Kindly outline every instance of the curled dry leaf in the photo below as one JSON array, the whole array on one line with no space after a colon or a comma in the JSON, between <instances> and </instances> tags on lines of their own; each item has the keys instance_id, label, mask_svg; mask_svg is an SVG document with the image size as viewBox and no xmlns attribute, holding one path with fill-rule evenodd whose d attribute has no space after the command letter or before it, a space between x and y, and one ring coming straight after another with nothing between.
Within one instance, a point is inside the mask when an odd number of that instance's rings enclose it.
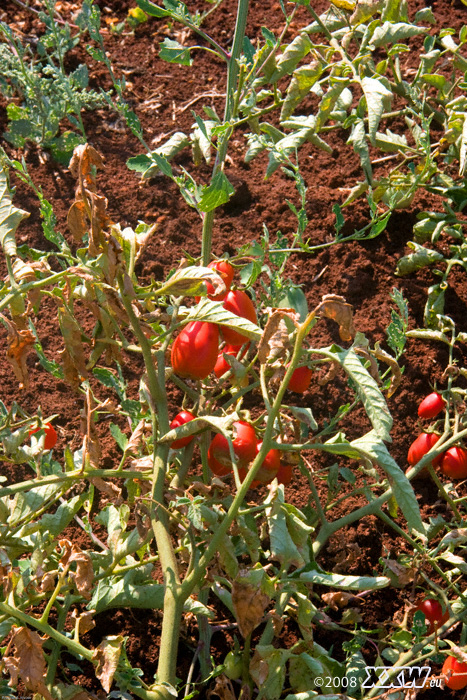
<instances>
[{"instance_id":1,"label":"curled dry leaf","mask_svg":"<svg viewBox=\"0 0 467 700\"><path fill-rule=\"evenodd\" d=\"M86 206L83 200L76 200L71 206L68 212L67 219L67 224L75 242L80 244L88 229Z\"/></svg>"},{"instance_id":2,"label":"curled dry leaf","mask_svg":"<svg viewBox=\"0 0 467 700\"><path fill-rule=\"evenodd\" d=\"M389 577L391 578L392 584L396 587L403 588L412 582L416 573L416 569L412 567L406 567L395 560L383 559L384 562L389 570Z\"/></svg>"},{"instance_id":3,"label":"curled dry leaf","mask_svg":"<svg viewBox=\"0 0 467 700\"><path fill-rule=\"evenodd\" d=\"M141 419L129 439L125 449L125 455L135 455L139 452L142 445L144 435L146 427L146 419Z\"/></svg>"},{"instance_id":4,"label":"curled dry leaf","mask_svg":"<svg viewBox=\"0 0 467 700\"><path fill-rule=\"evenodd\" d=\"M333 381L340 371L341 367L339 363L334 361L331 361L327 371L325 375L324 375L318 379L318 383L321 387L325 385L331 381Z\"/></svg>"},{"instance_id":5,"label":"curled dry leaf","mask_svg":"<svg viewBox=\"0 0 467 700\"><path fill-rule=\"evenodd\" d=\"M381 383L379 375L378 367L377 363L370 350L367 348L356 346L354 346L355 353L369 362L369 366L368 370L373 379L379 384Z\"/></svg>"},{"instance_id":6,"label":"curled dry leaf","mask_svg":"<svg viewBox=\"0 0 467 700\"><path fill-rule=\"evenodd\" d=\"M284 319L286 317L292 320L296 326L298 322L298 314L292 309L273 309L269 317L262 335L258 347L258 357L261 364L266 364L268 361L277 359L285 354L286 351L290 346L289 334Z\"/></svg>"},{"instance_id":7,"label":"curled dry leaf","mask_svg":"<svg viewBox=\"0 0 467 700\"><path fill-rule=\"evenodd\" d=\"M71 617L75 620L75 628L77 636L85 634L96 626L94 619L95 610L87 610L81 613L77 609L73 609Z\"/></svg>"},{"instance_id":8,"label":"curled dry leaf","mask_svg":"<svg viewBox=\"0 0 467 700\"><path fill-rule=\"evenodd\" d=\"M380 348L379 342L376 342L375 348L372 352L377 360L379 360L387 364L391 371L391 381L387 393L388 399L392 396L402 381L402 375L401 370L395 358L390 355Z\"/></svg>"},{"instance_id":9,"label":"curled dry leaf","mask_svg":"<svg viewBox=\"0 0 467 700\"><path fill-rule=\"evenodd\" d=\"M46 666L42 648L43 641L37 632L32 631L25 627L15 628L12 640L14 647L14 656L5 656L3 659L5 669L10 673L11 679L11 685L15 686L20 678L27 689L35 693L39 693L45 700L54 700L45 683L46 673Z\"/></svg>"},{"instance_id":10,"label":"curled dry leaf","mask_svg":"<svg viewBox=\"0 0 467 700\"><path fill-rule=\"evenodd\" d=\"M235 614L241 634L245 638L260 624L264 616L264 612L270 601L269 597L246 580L241 581L244 576L241 572L233 582L232 589L232 601Z\"/></svg>"},{"instance_id":11,"label":"curled dry leaf","mask_svg":"<svg viewBox=\"0 0 467 700\"><path fill-rule=\"evenodd\" d=\"M9 320L2 314L0 315L7 328L7 358L13 369L16 377L20 383L20 388L29 388L29 376L26 363L28 353L35 342L34 336L29 329L22 330L18 329L17 325Z\"/></svg>"},{"instance_id":12,"label":"curled dry leaf","mask_svg":"<svg viewBox=\"0 0 467 700\"><path fill-rule=\"evenodd\" d=\"M324 602L331 607L331 609L336 611L340 608L343 608L350 604L360 603L361 599L358 598L354 595L348 592L342 591L336 591L328 593L322 594L321 597Z\"/></svg>"},{"instance_id":13,"label":"curled dry leaf","mask_svg":"<svg viewBox=\"0 0 467 700\"><path fill-rule=\"evenodd\" d=\"M122 489L116 484L112 482L103 480L99 477L94 477L89 480L97 489L108 496L115 505L119 505L123 502L122 495Z\"/></svg>"},{"instance_id":14,"label":"curled dry leaf","mask_svg":"<svg viewBox=\"0 0 467 700\"><path fill-rule=\"evenodd\" d=\"M121 652L122 644L124 640L123 636L119 635L117 636L108 636L101 642L93 654L93 660L97 661L97 666L95 670L96 677L98 678L106 692L109 693L118 664Z\"/></svg>"},{"instance_id":15,"label":"curled dry leaf","mask_svg":"<svg viewBox=\"0 0 467 700\"><path fill-rule=\"evenodd\" d=\"M225 675L222 674L216 677L215 686L207 691L207 696L208 700L212 697L217 698L221 700L236 700L237 697L234 691L232 683Z\"/></svg>"},{"instance_id":16,"label":"curled dry leaf","mask_svg":"<svg viewBox=\"0 0 467 700\"><path fill-rule=\"evenodd\" d=\"M348 342L352 341L356 333L353 321L353 307L345 301L343 297L331 294L323 296L322 301L316 308L315 312L320 314L325 317L334 320L339 326L339 334L342 340Z\"/></svg>"},{"instance_id":17,"label":"curled dry leaf","mask_svg":"<svg viewBox=\"0 0 467 700\"><path fill-rule=\"evenodd\" d=\"M102 157L93 147L86 143L78 145L74 150L69 166L70 173L79 181L78 193L83 185L89 191L96 191L96 181L93 166L97 169L105 167Z\"/></svg>"},{"instance_id":18,"label":"curled dry leaf","mask_svg":"<svg viewBox=\"0 0 467 700\"><path fill-rule=\"evenodd\" d=\"M450 654L454 656L462 663L467 663L467 654L465 650L455 645L452 645L449 651Z\"/></svg>"}]
</instances>

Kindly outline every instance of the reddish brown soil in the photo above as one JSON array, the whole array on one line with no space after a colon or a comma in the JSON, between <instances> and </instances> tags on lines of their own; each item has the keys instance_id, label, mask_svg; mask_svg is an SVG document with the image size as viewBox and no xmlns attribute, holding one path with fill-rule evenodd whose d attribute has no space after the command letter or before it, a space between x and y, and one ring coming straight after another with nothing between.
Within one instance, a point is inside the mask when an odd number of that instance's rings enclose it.
<instances>
[{"instance_id":1,"label":"reddish brown soil","mask_svg":"<svg viewBox=\"0 0 467 700\"><path fill-rule=\"evenodd\" d=\"M318 304L323 294L341 294L354 308L356 327L373 342L385 342L392 306L389 295L394 286L401 290L408 302L411 328L422 326L427 289L436 280L429 269L400 279L394 276L396 262L406 251L417 212L440 206L430 195L420 194L410 209L393 214L385 232L373 241L337 245L314 255L295 254L286 273L303 286L310 308ZM158 234L153 238L136 269L142 283L162 279L187 250L193 257L200 254L201 228L196 213L185 204L174 185L162 176L140 185L137 176L125 167L127 158L141 152L140 143L105 110L84 116L90 142L105 157L105 172L99 175L99 188L109 200L109 211L114 221L135 226L138 220L158 223ZM191 110L199 112L204 103L223 111L224 68L204 52L196 53L193 71L161 62L157 55L157 44L165 37L165 22L152 19L127 36L106 35L108 51L117 70L124 69L131 84L127 95L142 122L149 141L179 129L190 131L193 120ZM279 171L268 181L264 181L265 157L244 165L245 142L240 132L233 140L228 175L239 193L219 213L214 226L214 254L234 254L239 246L260 237L264 223L272 234L279 230L286 235L293 233L296 224L285 199L298 203L293 183ZM330 156L307 145L300 152L301 171L308 186L307 214L310 222L307 234L313 243L325 242L334 232L333 204L345 200L346 192L361 176L358 159L346 143L349 134L336 132L332 140L333 152ZM444 389L447 357L442 347L409 340L401 363L406 367L400 388L388 402L394 421L390 453L404 470L408 446L419 431L416 418L417 404L434 383ZM58 414L59 449L68 444L76 450L82 440L79 424L80 398L75 397L65 384L55 383L31 354L29 361L31 387L21 393L11 368L3 358L0 364L1 399L8 407L16 400L32 415L40 405L44 415ZM331 538L319 561L325 569L370 575L381 570L379 557L410 551L405 541L371 516ZM131 665L142 668L144 681L150 683L156 668L161 612L124 610L99 614L96 628L83 640L96 646L105 634L122 634L128 638L127 652ZM28 166L34 180L54 206L59 230L67 237L66 215L73 198L75 181L69 172L51 160L43 163L34 147L27 154ZM366 630L400 623L406 603L415 597L411 586L368 595L360 610ZM19 230L18 241L43 250L50 244L43 238L36 197L25 185L18 181L15 203L32 214ZM320 387L317 376L301 401L312 408L318 423L331 416L344 400L345 382ZM464 271L456 268L451 275L446 304L449 314L463 330L467 299L467 284ZM233 0L227 0L208 18L205 29L226 45L231 40L235 9ZM247 33L253 39L263 24L273 30L280 27L279 5L252 0ZM442 25L458 29L466 20L466 9L461 0L428 2ZM40 33L41 27L32 13L24 13L9 0L0 11L1 20L16 24L26 35ZM431 482L417 480L415 486L424 518L447 512ZM178 676L185 678L197 640L194 628L183 632ZM48 318L44 306L37 327L45 349L55 351L53 308ZM360 203L346 209L346 233L362 227L368 220L367 207ZM286 490L287 498L301 508L309 499L305 477L297 477ZM234 632L219 630L213 637L212 655L219 663L231 646ZM313 343L319 347L339 340L334 324L322 322L313 332ZM318 627L315 638L327 648L333 643L335 656L341 659L344 636ZM362 411L353 413L344 426L350 438L365 433L369 422ZM132 0L101 1L104 16L125 17ZM95 692L101 687L90 668L84 662L74 681ZM105 456L104 467L112 467L117 456L105 427L101 430ZM94 84L109 86L105 71L86 57ZM282 631L281 644L291 646L297 639L293 621ZM132 361L124 370L136 391L141 368ZM27 469L0 469L11 481L31 477ZM0 108L0 133L6 130L6 114ZM346 501L336 517L359 503ZM411 13L425 5L422 0L411 2ZM143 104L150 99L160 104L151 111ZM465 364L465 355L457 351L456 359L461 367ZM374 650L364 649L369 664L374 660ZM322 12L326 3L322 0L314 4L317 12ZM218 622L227 614L217 604ZM438 695L428 690L422 697L430 700ZM78 62L84 55L77 49L73 58ZM459 487L460 495L467 495L466 486ZM262 495L251 492L251 502ZM11 146L1 143L11 155Z\"/></svg>"}]
</instances>

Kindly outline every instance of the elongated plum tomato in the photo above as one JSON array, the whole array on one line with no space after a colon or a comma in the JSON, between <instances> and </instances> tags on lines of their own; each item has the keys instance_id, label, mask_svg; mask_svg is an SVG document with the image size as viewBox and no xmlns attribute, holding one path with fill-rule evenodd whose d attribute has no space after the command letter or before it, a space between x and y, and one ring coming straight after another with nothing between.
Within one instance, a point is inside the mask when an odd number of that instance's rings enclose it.
<instances>
[{"instance_id":1,"label":"elongated plum tomato","mask_svg":"<svg viewBox=\"0 0 467 700\"><path fill-rule=\"evenodd\" d=\"M239 290L232 290L228 292L223 304L224 308L236 315L247 319L257 325L257 317L255 308L251 299L246 292ZM223 325L222 334L227 344L240 346L246 341L246 336Z\"/></svg>"},{"instance_id":2,"label":"elongated plum tomato","mask_svg":"<svg viewBox=\"0 0 467 700\"><path fill-rule=\"evenodd\" d=\"M174 429L179 427L195 419L197 417L192 413L185 410L181 410L170 423L170 429ZM189 436L175 440L171 444L171 449L180 449L188 445L192 441L194 437L193 435L189 435Z\"/></svg>"},{"instance_id":3,"label":"elongated plum tomato","mask_svg":"<svg viewBox=\"0 0 467 700\"><path fill-rule=\"evenodd\" d=\"M418 417L426 419L431 419L438 415L445 407L447 405L441 395L436 392L434 392L426 396L420 404L418 410Z\"/></svg>"},{"instance_id":4,"label":"elongated plum tomato","mask_svg":"<svg viewBox=\"0 0 467 700\"><path fill-rule=\"evenodd\" d=\"M462 689L467 686L467 663L460 662L454 656L447 656L444 662L441 673L446 677L446 686L451 689L458 690Z\"/></svg>"},{"instance_id":5,"label":"elongated plum tomato","mask_svg":"<svg viewBox=\"0 0 467 700\"><path fill-rule=\"evenodd\" d=\"M420 602L416 607L416 611L421 611L425 616L426 621L429 626L429 634L432 634L436 628L440 626L449 619L449 613L447 610L443 612L442 606L437 600L428 598Z\"/></svg>"},{"instance_id":6,"label":"elongated plum tomato","mask_svg":"<svg viewBox=\"0 0 467 700\"><path fill-rule=\"evenodd\" d=\"M253 427L249 424L243 421L236 421L233 425L234 434L232 442L238 466L245 466L254 459L256 452L256 435ZM219 433L214 436L208 451L214 459L225 467L232 469L232 461L230 456L228 440Z\"/></svg>"},{"instance_id":7,"label":"elongated plum tomato","mask_svg":"<svg viewBox=\"0 0 467 700\"><path fill-rule=\"evenodd\" d=\"M219 334L217 325L206 322L194 321L185 326L175 340L172 346L171 359L172 368L177 375L194 379L205 379L215 367L218 354Z\"/></svg>"},{"instance_id":8,"label":"elongated plum tomato","mask_svg":"<svg viewBox=\"0 0 467 700\"><path fill-rule=\"evenodd\" d=\"M312 371L309 367L305 366L300 366L294 370L287 387L291 391L297 393L302 394L308 389L310 384L312 375Z\"/></svg>"},{"instance_id":9,"label":"elongated plum tomato","mask_svg":"<svg viewBox=\"0 0 467 700\"><path fill-rule=\"evenodd\" d=\"M411 445L408 452L407 462L411 465L415 465L421 460L423 456L429 452L439 439L439 436L433 433L421 433ZM443 453L432 461L433 466L439 464L443 456Z\"/></svg>"},{"instance_id":10,"label":"elongated plum tomato","mask_svg":"<svg viewBox=\"0 0 467 700\"><path fill-rule=\"evenodd\" d=\"M231 472L233 468L231 463L227 466L218 461L218 460L213 456L212 442L208 450L207 457L208 464L212 472L217 476L225 476Z\"/></svg>"},{"instance_id":11,"label":"elongated plum tomato","mask_svg":"<svg viewBox=\"0 0 467 700\"><path fill-rule=\"evenodd\" d=\"M441 469L446 476L455 479L463 479L467 478L467 452L463 447L454 446L446 451L442 456L441 465Z\"/></svg>"},{"instance_id":12,"label":"elongated plum tomato","mask_svg":"<svg viewBox=\"0 0 467 700\"><path fill-rule=\"evenodd\" d=\"M268 484L274 479L278 472L280 467L280 452L276 449L272 449L267 452L261 465L257 473L253 484L257 483L262 484ZM256 452L258 454L262 445L261 441L257 443Z\"/></svg>"},{"instance_id":13,"label":"elongated plum tomato","mask_svg":"<svg viewBox=\"0 0 467 700\"><path fill-rule=\"evenodd\" d=\"M29 431L29 437L43 429L45 433L44 442L44 449L49 450L53 449L57 442L57 433L55 429L52 424L48 423Z\"/></svg>"}]
</instances>

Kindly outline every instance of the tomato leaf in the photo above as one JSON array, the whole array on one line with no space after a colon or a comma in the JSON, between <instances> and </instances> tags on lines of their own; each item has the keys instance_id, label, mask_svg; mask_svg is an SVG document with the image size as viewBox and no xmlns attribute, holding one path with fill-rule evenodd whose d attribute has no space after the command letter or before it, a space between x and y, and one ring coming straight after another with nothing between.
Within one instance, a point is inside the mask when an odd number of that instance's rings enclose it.
<instances>
[{"instance_id":1,"label":"tomato leaf","mask_svg":"<svg viewBox=\"0 0 467 700\"><path fill-rule=\"evenodd\" d=\"M224 325L237 331L248 338L255 341L259 341L262 331L257 325L246 319L238 316L227 310L219 303L203 298L197 306L191 308L186 318L186 321L204 321Z\"/></svg>"},{"instance_id":2,"label":"tomato leaf","mask_svg":"<svg viewBox=\"0 0 467 700\"><path fill-rule=\"evenodd\" d=\"M224 173L225 172L220 171L211 179L211 184L203 189L201 198L198 203L198 208L205 213L215 209L229 201L230 197L234 194L235 190Z\"/></svg>"},{"instance_id":3,"label":"tomato leaf","mask_svg":"<svg viewBox=\"0 0 467 700\"><path fill-rule=\"evenodd\" d=\"M394 496L407 522L410 529L422 535L425 535L425 527L422 520L418 503L414 492L410 482L398 465L388 452L386 447L378 436L374 430L361 437L351 442L351 445L356 448L373 461L387 474Z\"/></svg>"},{"instance_id":4,"label":"tomato leaf","mask_svg":"<svg viewBox=\"0 0 467 700\"><path fill-rule=\"evenodd\" d=\"M378 577L360 576L344 575L332 573L327 573L317 568L315 564L311 564L291 574L291 578L297 578L302 581L337 588L343 590L376 590L390 586L390 579L384 576Z\"/></svg>"},{"instance_id":5,"label":"tomato leaf","mask_svg":"<svg viewBox=\"0 0 467 700\"><path fill-rule=\"evenodd\" d=\"M444 256L440 253L434 250L426 248L410 240L407 244L414 252L403 257L398 261L395 274L398 276L404 276L424 267L428 266L434 263L444 260Z\"/></svg>"},{"instance_id":6,"label":"tomato leaf","mask_svg":"<svg viewBox=\"0 0 467 700\"><path fill-rule=\"evenodd\" d=\"M17 228L23 219L29 217L29 213L16 207L12 203L12 194L9 188L6 168L0 168L0 243L6 256L12 256L16 255L16 248L15 233Z\"/></svg>"}]
</instances>

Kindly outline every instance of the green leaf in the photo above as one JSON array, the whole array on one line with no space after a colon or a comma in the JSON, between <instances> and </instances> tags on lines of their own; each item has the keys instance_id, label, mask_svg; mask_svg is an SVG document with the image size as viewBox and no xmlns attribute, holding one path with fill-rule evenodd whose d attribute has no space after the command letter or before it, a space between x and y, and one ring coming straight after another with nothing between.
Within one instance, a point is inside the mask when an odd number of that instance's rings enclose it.
<instances>
[{"instance_id":1,"label":"green leaf","mask_svg":"<svg viewBox=\"0 0 467 700\"><path fill-rule=\"evenodd\" d=\"M410 240L407 244L414 252L405 256L398 261L395 274L398 276L404 276L437 262L443 261L444 257L441 253L424 247Z\"/></svg>"},{"instance_id":2,"label":"green leaf","mask_svg":"<svg viewBox=\"0 0 467 700\"><path fill-rule=\"evenodd\" d=\"M343 590L355 590L359 591L368 590L377 590L390 586L390 579L384 576L378 577L358 576L344 575L324 572L317 569L315 565L310 564L302 569L291 574L291 578L297 578L301 581L335 588Z\"/></svg>"},{"instance_id":3,"label":"green leaf","mask_svg":"<svg viewBox=\"0 0 467 700\"><path fill-rule=\"evenodd\" d=\"M375 78L365 77L361 81L361 86L364 93L367 105L368 117L368 131L370 140L373 145L375 144L375 138L379 123L383 112L389 108L393 96L391 92L382 81Z\"/></svg>"},{"instance_id":4,"label":"green leaf","mask_svg":"<svg viewBox=\"0 0 467 700\"><path fill-rule=\"evenodd\" d=\"M375 379L370 375L353 348L346 350L333 353L338 361L355 384L357 393L363 404L366 412L370 420L375 431L382 440L391 441L390 432L393 423L392 418L383 395Z\"/></svg>"},{"instance_id":5,"label":"green leaf","mask_svg":"<svg viewBox=\"0 0 467 700\"><path fill-rule=\"evenodd\" d=\"M428 290L428 294L424 312L424 324L427 328L435 330L440 330L444 325L439 317L444 314L445 304L445 293L448 286L446 282L431 286Z\"/></svg>"},{"instance_id":6,"label":"green leaf","mask_svg":"<svg viewBox=\"0 0 467 700\"><path fill-rule=\"evenodd\" d=\"M295 508L284 502L283 489L278 489L274 495L268 497L265 503L267 507L266 512L269 530L271 557L280 562L282 568L287 569L291 566L304 566L309 560L308 542L310 534L315 528L306 524L303 514Z\"/></svg>"},{"instance_id":7,"label":"green leaf","mask_svg":"<svg viewBox=\"0 0 467 700\"><path fill-rule=\"evenodd\" d=\"M239 317L223 308L221 304L204 298L199 304L191 308L185 319L187 322L196 320L205 321L227 326L239 332L254 341L258 342L261 337L262 333L261 329L255 324L244 318Z\"/></svg>"},{"instance_id":8,"label":"green leaf","mask_svg":"<svg viewBox=\"0 0 467 700\"><path fill-rule=\"evenodd\" d=\"M364 123L362 119L357 119L353 125L351 133L347 141L348 144L352 144L355 151L359 157L361 166L368 184L372 184L372 168L366 136ZM345 204L349 203L347 199Z\"/></svg>"},{"instance_id":9,"label":"green leaf","mask_svg":"<svg viewBox=\"0 0 467 700\"><path fill-rule=\"evenodd\" d=\"M112 436L122 452L124 452L128 443L128 439L126 435L122 432L118 425L111 423L109 427L110 432Z\"/></svg>"},{"instance_id":10,"label":"green leaf","mask_svg":"<svg viewBox=\"0 0 467 700\"><path fill-rule=\"evenodd\" d=\"M384 152L405 152L409 148L405 134L400 135L393 132L391 132L388 128L385 133L377 132L375 135L375 145Z\"/></svg>"},{"instance_id":11,"label":"green leaf","mask_svg":"<svg viewBox=\"0 0 467 700\"><path fill-rule=\"evenodd\" d=\"M312 47L312 43L308 36L304 31L294 38L294 39L277 60L276 69L268 81L274 83L284 76L290 74L294 71L298 64L310 51Z\"/></svg>"},{"instance_id":12,"label":"green leaf","mask_svg":"<svg viewBox=\"0 0 467 700\"><path fill-rule=\"evenodd\" d=\"M49 532L52 536L56 537L67 527L86 501L89 494L86 492L76 496L63 503L62 502L53 514L48 513L43 516L40 521L40 525L44 532Z\"/></svg>"},{"instance_id":13,"label":"green leaf","mask_svg":"<svg viewBox=\"0 0 467 700\"><path fill-rule=\"evenodd\" d=\"M223 171L218 171L211 181L210 185L204 188L202 192L202 195L198 203L198 208L203 212L208 212L214 210L229 201L230 197L234 194L235 190L231 184Z\"/></svg>"},{"instance_id":14,"label":"green leaf","mask_svg":"<svg viewBox=\"0 0 467 700\"><path fill-rule=\"evenodd\" d=\"M467 160L467 113L464 113L464 118L461 139L459 157L459 176L462 177L466 174Z\"/></svg>"},{"instance_id":15,"label":"green leaf","mask_svg":"<svg viewBox=\"0 0 467 700\"><path fill-rule=\"evenodd\" d=\"M137 0L138 6L148 14L155 17L163 17L170 16L170 12L167 11L157 6L148 0Z\"/></svg>"},{"instance_id":16,"label":"green leaf","mask_svg":"<svg viewBox=\"0 0 467 700\"><path fill-rule=\"evenodd\" d=\"M369 45L371 50L380 46L384 46L389 44L402 43L408 38L427 33L427 28L422 27L418 27L412 24L404 22L392 22L386 21L382 25L377 26L370 40Z\"/></svg>"},{"instance_id":17,"label":"green leaf","mask_svg":"<svg viewBox=\"0 0 467 700\"><path fill-rule=\"evenodd\" d=\"M166 38L160 44L159 58L170 63L174 63L187 66L191 66L193 62L190 53L191 48L183 46L177 41Z\"/></svg>"},{"instance_id":18,"label":"green leaf","mask_svg":"<svg viewBox=\"0 0 467 700\"><path fill-rule=\"evenodd\" d=\"M292 115L296 107L309 93L312 88L323 73L323 65L320 61L310 65L300 67L294 71L292 78L288 87L282 107L280 117L281 122L285 120Z\"/></svg>"},{"instance_id":19,"label":"green leaf","mask_svg":"<svg viewBox=\"0 0 467 700\"><path fill-rule=\"evenodd\" d=\"M391 321L386 331L388 343L389 347L393 350L396 355L396 359L400 357L405 346L406 340L406 333L408 329L408 305L402 294L397 288L393 288L390 298L396 303L399 309L399 315L393 308L391 311Z\"/></svg>"},{"instance_id":20,"label":"green leaf","mask_svg":"<svg viewBox=\"0 0 467 700\"><path fill-rule=\"evenodd\" d=\"M387 475L395 498L405 518L410 529L422 535L425 533L425 528L421 518L419 506L414 492L410 482L399 466L390 455L386 447L374 431L371 431L360 438L351 442L352 446L360 450L366 456L379 465Z\"/></svg>"},{"instance_id":21,"label":"green leaf","mask_svg":"<svg viewBox=\"0 0 467 700\"><path fill-rule=\"evenodd\" d=\"M23 219L29 217L29 213L15 207L12 203L12 194L8 184L7 171L5 167L0 168L0 243L6 256L12 256L16 255L16 248L15 233L17 228Z\"/></svg>"},{"instance_id":22,"label":"green leaf","mask_svg":"<svg viewBox=\"0 0 467 700\"><path fill-rule=\"evenodd\" d=\"M142 173L143 180L153 176L159 170L165 175L172 178L173 174L169 161L189 144L189 138L182 132L176 132L163 144L154 151L148 154L143 154L127 159L127 167L131 170Z\"/></svg>"},{"instance_id":23,"label":"green leaf","mask_svg":"<svg viewBox=\"0 0 467 700\"><path fill-rule=\"evenodd\" d=\"M181 296L200 296L206 294L205 280L209 280L215 285L219 283L219 276L213 269L200 266L189 266L187 267L178 269L168 280L168 281L155 291L158 296L164 295Z\"/></svg>"}]
</instances>

